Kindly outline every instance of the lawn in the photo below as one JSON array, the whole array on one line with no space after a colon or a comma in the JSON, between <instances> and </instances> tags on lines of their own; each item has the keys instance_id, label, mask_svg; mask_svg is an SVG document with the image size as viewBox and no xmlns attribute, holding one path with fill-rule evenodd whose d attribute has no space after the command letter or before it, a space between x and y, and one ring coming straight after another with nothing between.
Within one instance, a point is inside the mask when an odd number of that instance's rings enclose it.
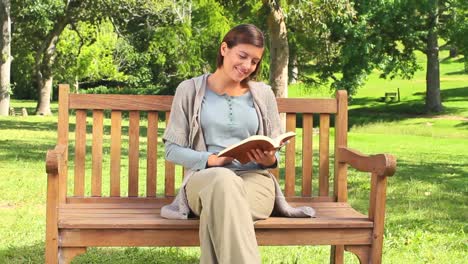
<instances>
[{"instance_id":1,"label":"lawn","mask_svg":"<svg viewBox=\"0 0 468 264\"><path fill-rule=\"evenodd\" d=\"M468 219L467 201L468 181L468 74L462 74L463 64L458 60L444 60L441 65L442 94L445 111L439 115L423 115L423 104L425 72L420 70L412 80L382 80L377 78L378 73L371 75L366 85L354 96L350 104L350 121L349 146L365 153L392 153L398 158L397 174L389 180L386 225L383 258L383 263L468 263L468 241L466 236ZM0 117L0 214L2 218L0 225L0 263L43 263L44 246L46 179L44 162L46 150L54 147L56 136L56 116L48 117L31 116L27 117ZM75 259L75 263L197 263L199 248L99 248L89 250L86 254ZM286 247L260 247L264 263L329 263L329 246L290 246ZM366 213L368 205L369 175L350 170L349 183L349 198L352 205ZM291 85L290 97L330 96L328 89L302 89L300 85ZM376 100L386 92L392 92L400 88L401 102L389 104ZM29 111L35 107L34 102L13 100L11 105L16 108L26 107ZM345 263L358 263L351 253L345 253ZM108 160L104 160L103 168L108 168ZM53 103L53 113L57 111L57 105ZM442 52L441 59L447 55Z\"/></svg>"}]
</instances>

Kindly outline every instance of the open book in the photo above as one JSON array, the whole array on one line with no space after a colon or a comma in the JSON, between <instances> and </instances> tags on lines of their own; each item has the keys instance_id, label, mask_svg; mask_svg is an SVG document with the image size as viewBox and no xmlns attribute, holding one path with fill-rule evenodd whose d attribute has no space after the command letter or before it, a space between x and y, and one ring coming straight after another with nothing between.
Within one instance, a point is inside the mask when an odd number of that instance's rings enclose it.
<instances>
[{"instance_id":1,"label":"open book","mask_svg":"<svg viewBox=\"0 0 468 264\"><path fill-rule=\"evenodd\" d=\"M264 151L268 151L280 149L287 141L295 136L295 132L290 131L280 135L273 139L266 136L260 135L254 135L247 138L243 140L236 144L230 146L218 153L218 157L231 157L237 159L240 163L244 164L250 161L246 153L253 149L260 149Z\"/></svg>"}]
</instances>

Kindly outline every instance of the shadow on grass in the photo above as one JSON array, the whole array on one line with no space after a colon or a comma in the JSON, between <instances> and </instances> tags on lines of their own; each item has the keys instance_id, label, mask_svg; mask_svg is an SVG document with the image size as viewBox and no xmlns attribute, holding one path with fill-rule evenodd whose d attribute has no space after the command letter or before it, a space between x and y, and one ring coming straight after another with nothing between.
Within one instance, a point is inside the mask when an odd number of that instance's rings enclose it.
<instances>
[{"instance_id":1,"label":"shadow on grass","mask_svg":"<svg viewBox=\"0 0 468 264\"><path fill-rule=\"evenodd\" d=\"M57 131L57 122L30 122L25 118L21 117L17 119L0 120L0 127L4 128L35 131ZM139 133L140 137L147 137L147 123L146 119L140 119L140 126ZM110 135L111 129L111 125L103 125L103 133L106 135ZM122 125L121 131L122 135L129 135L129 129L128 125ZM92 122L87 121L86 132L88 134L92 134L92 128L93 130ZM69 131L71 132L75 131L75 127L76 127L74 123L69 123ZM161 136L164 132L164 128L158 128L158 135ZM73 121L74 117L71 117L70 121Z\"/></svg>"},{"instance_id":2,"label":"shadow on grass","mask_svg":"<svg viewBox=\"0 0 468 264\"><path fill-rule=\"evenodd\" d=\"M393 177L389 177L387 188L387 202L386 209L389 228L393 226L402 226L406 229L417 230L423 228L428 231L442 233L459 231L459 227L466 223L466 214L461 213L465 199L463 195L466 184L465 169L461 163L449 163L428 161L424 163L414 162L407 160L399 160L396 173ZM362 212L367 212L369 202L370 182L371 178L351 170L348 179L349 197L354 208ZM454 160L466 158L462 155L454 155ZM448 220L451 224L446 224Z\"/></svg>"},{"instance_id":3,"label":"shadow on grass","mask_svg":"<svg viewBox=\"0 0 468 264\"><path fill-rule=\"evenodd\" d=\"M0 120L0 127L10 129L28 130L35 131L55 131L57 130L57 126L56 122L29 122L26 117L17 117L19 118L12 119L8 119Z\"/></svg>"},{"instance_id":4,"label":"shadow on grass","mask_svg":"<svg viewBox=\"0 0 468 264\"><path fill-rule=\"evenodd\" d=\"M176 263L199 263L198 254L190 254L182 249L181 248L167 247L155 247L139 248L131 247L129 248L89 248L85 254L75 257L72 263L76 264L85 263L103 263L116 264L120 263L124 264L131 263L165 263L169 264ZM15 264L24 263L45 263L44 253L45 254L44 243L37 243L30 246L10 247L0 251L0 262L3 263Z\"/></svg>"},{"instance_id":5,"label":"shadow on grass","mask_svg":"<svg viewBox=\"0 0 468 264\"><path fill-rule=\"evenodd\" d=\"M461 71L457 71L445 73L445 75L459 75L468 74L468 72L464 70L459 70Z\"/></svg>"},{"instance_id":6,"label":"shadow on grass","mask_svg":"<svg viewBox=\"0 0 468 264\"><path fill-rule=\"evenodd\" d=\"M190 264L199 262L198 256L194 256L189 254L181 248L171 247L150 247L142 248L133 247L129 248L91 248L84 254L76 257L72 263L75 264L86 263L86 264L90 263L103 264L107 263L111 264L144 263L163 263L167 264L178 263L185 263Z\"/></svg>"},{"instance_id":7,"label":"shadow on grass","mask_svg":"<svg viewBox=\"0 0 468 264\"><path fill-rule=\"evenodd\" d=\"M419 100L407 100L396 103L392 103L388 104L383 102L377 102L377 98L368 97L353 99L350 103L350 105L362 105L362 107L349 110L349 127L363 125L380 122L388 122L406 120L404 119L419 117L430 117L436 115L436 114L427 114L425 110L425 103L423 97ZM441 91L442 102L454 102L459 101L463 102L468 101L468 87L457 87L459 88L447 89ZM438 115L442 114L455 115L464 111L465 109L461 107L451 107L445 106L442 113L436 113ZM425 93L414 93L413 95L424 97Z\"/></svg>"},{"instance_id":8,"label":"shadow on grass","mask_svg":"<svg viewBox=\"0 0 468 264\"><path fill-rule=\"evenodd\" d=\"M23 263L45 263L44 254L44 243L38 243L28 246L17 246L19 247L12 246L8 246L8 248L0 250L0 263L18 264Z\"/></svg>"},{"instance_id":9,"label":"shadow on grass","mask_svg":"<svg viewBox=\"0 0 468 264\"><path fill-rule=\"evenodd\" d=\"M468 99L468 86L464 87L461 87L441 90L441 93L442 103L447 101L451 102L458 101L462 101L466 102ZM425 93L421 92L416 92L418 93L413 93L413 95L420 96L425 96Z\"/></svg>"},{"instance_id":10,"label":"shadow on grass","mask_svg":"<svg viewBox=\"0 0 468 264\"><path fill-rule=\"evenodd\" d=\"M0 144L2 147L0 154L0 160L8 162L16 162L20 160L24 162L33 161L31 162L36 162L43 159L45 165L46 152L48 149L52 149L54 145L44 144L38 144L30 141L12 140L0 140Z\"/></svg>"}]
</instances>

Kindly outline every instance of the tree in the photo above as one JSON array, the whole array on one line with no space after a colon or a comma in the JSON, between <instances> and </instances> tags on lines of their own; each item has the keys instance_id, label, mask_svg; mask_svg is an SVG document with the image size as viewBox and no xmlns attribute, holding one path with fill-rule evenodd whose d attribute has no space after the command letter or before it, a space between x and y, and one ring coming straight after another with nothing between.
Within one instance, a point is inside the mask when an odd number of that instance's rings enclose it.
<instances>
[{"instance_id":1,"label":"tree","mask_svg":"<svg viewBox=\"0 0 468 264\"><path fill-rule=\"evenodd\" d=\"M447 11L446 18L441 18L446 21L446 25L442 33L442 37L447 40L447 45L451 45L449 46L458 53L463 55L464 64L465 72L468 73L468 0L460 0L458 1L452 1L450 11Z\"/></svg>"},{"instance_id":2,"label":"tree","mask_svg":"<svg viewBox=\"0 0 468 264\"><path fill-rule=\"evenodd\" d=\"M281 6L280 0L263 0L263 2L269 11L267 20L268 26L270 61L270 74L269 81L271 86L277 97L287 97L288 74L289 52L288 38L285 14Z\"/></svg>"},{"instance_id":3,"label":"tree","mask_svg":"<svg viewBox=\"0 0 468 264\"><path fill-rule=\"evenodd\" d=\"M11 29L10 6L10 0L0 0L0 14L2 29L0 43L1 56L0 59L0 115L8 115L9 111L9 106L11 87L10 80L11 58Z\"/></svg>"}]
</instances>

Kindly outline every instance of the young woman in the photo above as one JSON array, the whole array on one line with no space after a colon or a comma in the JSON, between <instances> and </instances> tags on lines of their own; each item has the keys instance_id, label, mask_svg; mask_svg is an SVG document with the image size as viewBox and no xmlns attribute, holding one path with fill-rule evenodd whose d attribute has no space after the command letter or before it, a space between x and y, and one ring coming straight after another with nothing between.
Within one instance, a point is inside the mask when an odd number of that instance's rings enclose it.
<instances>
[{"instance_id":1,"label":"young woman","mask_svg":"<svg viewBox=\"0 0 468 264\"><path fill-rule=\"evenodd\" d=\"M227 147L255 134L265 135L273 138L281 134L280 121L275 97L270 87L263 83L252 81L258 72L264 49L264 38L262 33L255 25L246 24L233 27L225 36L218 51L217 68L215 72L184 81L177 88L171 110L171 117L163 138L166 148L166 159L186 167L186 174L178 195L172 203L163 207L161 211L162 217L173 219L187 219L190 214L200 218L199 234L201 249L200 263L261 263L254 228L254 222L268 217L272 214L293 217L312 217L315 213L311 207L293 208L287 204L277 182L267 169L276 167L278 163L278 155L273 151L252 150L249 154L250 162L243 164L231 158L219 157L215 154Z\"/></svg>"}]
</instances>

